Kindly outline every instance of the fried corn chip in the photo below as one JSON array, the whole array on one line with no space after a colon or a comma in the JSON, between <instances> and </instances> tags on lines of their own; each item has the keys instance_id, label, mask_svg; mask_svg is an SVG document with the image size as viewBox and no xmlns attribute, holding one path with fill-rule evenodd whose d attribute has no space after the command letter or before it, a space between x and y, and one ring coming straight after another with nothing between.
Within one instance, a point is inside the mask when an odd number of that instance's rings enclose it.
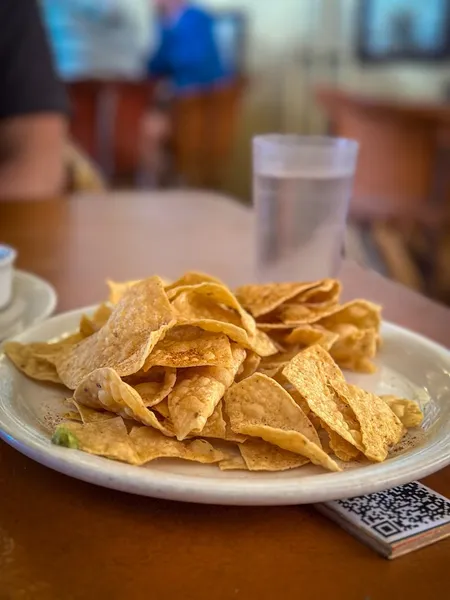
<instances>
[{"instance_id":1,"label":"fried corn chip","mask_svg":"<svg viewBox=\"0 0 450 600\"><path fill-rule=\"evenodd\" d=\"M337 280L333 279L324 279L315 286L304 291L294 298L293 297L293 302L310 306L331 306L338 303L342 289L341 283Z\"/></svg>"},{"instance_id":2,"label":"fried corn chip","mask_svg":"<svg viewBox=\"0 0 450 600\"><path fill-rule=\"evenodd\" d=\"M222 405L222 401L220 401L215 408L213 413L208 419L200 434L202 438L207 438L226 439L226 425L225 421L223 417ZM195 432L192 433L195 435Z\"/></svg>"},{"instance_id":3,"label":"fried corn chip","mask_svg":"<svg viewBox=\"0 0 450 600\"><path fill-rule=\"evenodd\" d=\"M112 310L106 303L102 303L96 310L91 318L86 315L82 315L80 322L79 330L82 337L88 337L103 327L106 323L111 315Z\"/></svg>"},{"instance_id":4,"label":"fried corn chip","mask_svg":"<svg viewBox=\"0 0 450 600\"><path fill-rule=\"evenodd\" d=\"M390 447L400 441L405 431L400 419L395 415L386 402L380 398L353 385L336 381L331 384L341 400L351 408L360 424L364 454L370 460L380 462L386 459Z\"/></svg>"},{"instance_id":5,"label":"fried corn chip","mask_svg":"<svg viewBox=\"0 0 450 600\"><path fill-rule=\"evenodd\" d=\"M109 300L112 304L116 304L120 301L123 296L130 288L136 284L141 282L143 280L131 280L124 282L116 282L108 279L106 282L109 289Z\"/></svg>"},{"instance_id":6,"label":"fried corn chip","mask_svg":"<svg viewBox=\"0 0 450 600\"><path fill-rule=\"evenodd\" d=\"M329 354L320 346L316 345L308 348L297 354L283 370L282 373L303 397L309 406L311 411L317 415L323 423L338 434L345 440L359 450L364 451L353 432L358 430L357 424L349 424L340 408L336 394L331 387L331 383L345 382L344 376Z\"/></svg>"},{"instance_id":7,"label":"fried corn chip","mask_svg":"<svg viewBox=\"0 0 450 600\"><path fill-rule=\"evenodd\" d=\"M111 419L92 422L84 424L71 421L66 422L58 426L53 434L52 441L55 444L81 450L88 453L101 456L135 465L140 464L140 460L133 443L130 438L122 418L118 417Z\"/></svg>"},{"instance_id":8,"label":"fried corn chip","mask_svg":"<svg viewBox=\"0 0 450 600\"><path fill-rule=\"evenodd\" d=\"M36 345L32 343L30 344L22 344L18 342L6 342L3 348L4 352L17 368L19 370L29 377L36 380L57 383L62 383L53 363L49 361L46 357L37 355L36 352ZM44 345L39 344L38 348Z\"/></svg>"},{"instance_id":9,"label":"fried corn chip","mask_svg":"<svg viewBox=\"0 0 450 600\"><path fill-rule=\"evenodd\" d=\"M73 390L92 370L104 367L111 367L121 376L130 375L141 369L147 357L155 345L174 324L173 312L159 277L152 277L136 284L129 289L115 307L107 323L98 331L64 352L56 364L58 374L66 386Z\"/></svg>"},{"instance_id":10,"label":"fried corn chip","mask_svg":"<svg viewBox=\"0 0 450 600\"><path fill-rule=\"evenodd\" d=\"M203 283L214 283L226 287L224 283L219 279L209 275L200 272L190 271L191 272L186 272L183 276L174 282L166 286L166 292L182 287L190 286L194 286Z\"/></svg>"},{"instance_id":11,"label":"fried corn chip","mask_svg":"<svg viewBox=\"0 0 450 600\"><path fill-rule=\"evenodd\" d=\"M144 464L149 462L158 458L176 458L208 464L217 463L227 458L224 453L216 449L209 443L205 440L180 441L166 437L158 432L147 427L133 428L130 434L130 438L134 444L138 455L140 464Z\"/></svg>"},{"instance_id":12,"label":"fried corn chip","mask_svg":"<svg viewBox=\"0 0 450 600\"><path fill-rule=\"evenodd\" d=\"M229 338L223 334L209 332L194 326L185 325L172 328L154 348L146 360L143 368L144 372L154 366L174 367L178 368L200 366L229 366L233 363Z\"/></svg>"},{"instance_id":13,"label":"fried corn chip","mask_svg":"<svg viewBox=\"0 0 450 600\"><path fill-rule=\"evenodd\" d=\"M157 404L152 407L152 409L166 419L170 419L169 409L168 404L168 397L166 397L166 398Z\"/></svg>"},{"instance_id":14,"label":"fried corn chip","mask_svg":"<svg viewBox=\"0 0 450 600\"><path fill-rule=\"evenodd\" d=\"M424 416L418 404L414 401L390 395L384 395L380 398L387 403L390 408L400 420L405 428L414 428L420 426L423 420Z\"/></svg>"},{"instance_id":15,"label":"fried corn chip","mask_svg":"<svg viewBox=\"0 0 450 600\"><path fill-rule=\"evenodd\" d=\"M377 369L372 361L376 354L378 341L378 334L376 328L364 329L357 329L355 326L349 325L336 326L338 338L331 348L330 353L334 360L343 368L358 372L372 373Z\"/></svg>"},{"instance_id":16,"label":"fried corn chip","mask_svg":"<svg viewBox=\"0 0 450 600\"><path fill-rule=\"evenodd\" d=\"M164 377L162 381L148 381L139 383L133 386L140 396L145 406L148 408L152 407L158 404L167 397L174 387L176 382L176 369L172 368L165 368Z\"/></svg>"},{"instance_id":17,"label":"fried corn chip","mask_svg":"<svg viewBox=\"0 0 450 600\"><path fill-rule=\"evenodd\" d=\"M354 445L348 442L344 439L337 433L330 428L324 423L320 423L328 435L328 439L330 448L339 459L345 462L349 462L356 459L361 453ZM358 436L359 443L361 441Z\"/></svg>"},{"instance_id":18,"label":"fried corn chip","mask_svg":"<svg viewBox=\"0 0 450 600\"><path fill-rule=\"evenodd\" d=\"M317 344L321 346L328 352L338 339L339 335L337 333L331 332L319 326L304 325L296 328L287 335L285 336L283 341L287 344L292 345L298 345L304 348Z\"/></svg>"},{"instance_id":19,"label":"fried corn chip","mask_svg":"<svg viewBox=\"0 0 450 600\"><path fill-rule=\"evenodd\" d=\"M124 418L130 418L150 427L157 429L167 435L174 435L168 427L159 422L155 414L148 409L137 391L121 380L118 374L111 368L102 368L91 372L79 385L74 393L74 401L90 408L110 411Z\"/></svg>"},{"instance_id":20,"label":"fried corn chip","mask_svg":"<svg viewBox=\"0 0 450 600\"><path fill-rule=\"evenodd\" d=\"M253 351L247 351L247 354L236 376L235 381L238 382L250 376L257 371L261 361L261 357Z\"/></svg>"},{"instance_id":21,"label":"fried corn chip","mask_svg":"<svg viewBox=\"0 0 450 600\"><path fill-rule=\"evenodd\" d=\"M241 454L240 453L228 457L220 462L219 465L220 470L224 471L235 470L243 470L248 471L248 468Z\"/></svg>"},{"instance_id":22,"label":"fried corn chip","mask_svg":"<svg viewBox=\"0 0 450 600\"><path fill-rule=\"evenodd\" d=\"M252 439L239 446L240 452L249 471L281 471L296 468L308 463L309 459L301 455L287 451L261 440Z\"/></svg>"},{"instance_id":23,"label":"fried corn chip","mask_svg":"<svg viewBox=\"0 0 450 600\"><path fill-rule=\"evenodd\" d=\"M256 319L271 312L284 303L299 295L300 293L317 286L317 282L311 282L307 283L279 283L247 285L239 287L236 291L236 297L245 309L247 309Z\"/></svg>"},{"instance_id":24,"label":"fried corn chip","mask_svg":"<svg viewBox=\"0 0 450 600\"><path fill-rule=\"evenodd\" d=\"M332 314L336 311L336 307L332 305L327 305L323 306L295 304L287 303L278 308L275 315L276 320L287 326L294 327L315 323L327 316Z\"/></svg>"},{"instance_id":25,"label":"fried corn chip","mask_svg":"<svg viewBox=\"0 0 450 600\"><path fill-rule=\"evenodd\" d=\"M319 324L328 330L335 331L337 325L344 324L350 324L355 326L359 329L370 329L375 328L378 332L381 322L381 307L371 302L363 300L354 300L335 308L334 312L320 320Z\"/></svg>"},{"instance_id":26,"label":"fried corn chip","mask_svg":"<svg viewBox=\"0 0 450 600\"><path fill-rule=\"evenodd\" d=\"M227 389L232 383L246 355L245 350L234 344L232 345L233 363L231 368L217 367L202 367L187 369L180 373L175 386L168 399L170 419L173 425L176 436L181 441L193 431L200 433Z\"/></svg>"},{"instance_id":27,"label":"fried corn chip","mask_svg":"<svg viewBox=\"0 0 450 600\"><path fill-rule=\"evenodd\" d=\"M230 421L233 431L254 437L258 437L285 450L291 451L307 458L312 462L334 471L340 470L337 464L323 452L317 433L310 421L300 408L289 395L277 382L262 374L257 373L231 387L225 395L225 409Z\"/></svg>"},{"instance_id":28,"label":"fried corn chip","mask_svg":"<svg viewBox=\"0 0 450 600\"><path fill-rule=\"evenodd\" d=\"M78 402L72 398L71 400L78 413L81 420L85 424L93 422L102 421L114 418L118 417L116 414L108 411L101 410L97 410L88 407Z\"/></svg>"}]
</instances>

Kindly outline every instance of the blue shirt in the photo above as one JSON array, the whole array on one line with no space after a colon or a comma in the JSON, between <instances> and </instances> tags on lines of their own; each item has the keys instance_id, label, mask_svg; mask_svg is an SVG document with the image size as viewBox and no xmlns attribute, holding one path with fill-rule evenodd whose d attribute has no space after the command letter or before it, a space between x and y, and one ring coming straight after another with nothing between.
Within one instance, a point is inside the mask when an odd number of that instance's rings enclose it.
<instances>
[{"instance_id":1,"label":"blue shirt","mask_svg":"<svg viewBox=\"0 0 450 600\"><path fill-rule=\"evenodd\" d=\"M160 21L160 43L156 53L149 62L149 74L156 76L170 77L177 91L184 92L208 87L226 78L227 74L222 62L217 44L214 35L214 18L205 11L191 4L184 9L176 19Z\"/></svg>"}]
</instances>

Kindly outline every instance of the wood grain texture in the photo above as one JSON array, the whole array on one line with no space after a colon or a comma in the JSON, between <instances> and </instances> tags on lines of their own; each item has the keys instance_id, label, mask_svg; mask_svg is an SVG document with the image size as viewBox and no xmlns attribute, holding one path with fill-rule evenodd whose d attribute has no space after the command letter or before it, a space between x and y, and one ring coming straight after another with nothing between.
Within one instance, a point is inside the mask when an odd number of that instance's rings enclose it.
<instances>
[{"instance_id":1,"label":"wood grain texture","mask_svg":"<svg viewBox=\"0 0 450 600\"><path fill-rule=\"evenodd\" d=\"M26 458L5 444L0 442L0 599L56 600L170 598L205 600L296 598L344 598L354 600L386 598L411 599L442 597L448 583L447 569L450 539L390 563L385 561L309 507L243 508L192 505L142 498L92 486L49 470ZM60 311L97 301L105 295L103 280L107 275L119 279L140 277L154 272L173 278L187 267L209 271L235 285L252 279L249 230L252 215L244 208L214 194L170 192L162 194L125 194L87 196L46 203L0 204L0 239L19 248L19 266L48 278L56 287L60 297ZM450 341L450 311L353 264L346 263L342 273L347 297L362 296L384 304L387 317L447 345ZM425 483L442 494L450 495L450 468L425 479Z\"/></svg>"}]
</instances>

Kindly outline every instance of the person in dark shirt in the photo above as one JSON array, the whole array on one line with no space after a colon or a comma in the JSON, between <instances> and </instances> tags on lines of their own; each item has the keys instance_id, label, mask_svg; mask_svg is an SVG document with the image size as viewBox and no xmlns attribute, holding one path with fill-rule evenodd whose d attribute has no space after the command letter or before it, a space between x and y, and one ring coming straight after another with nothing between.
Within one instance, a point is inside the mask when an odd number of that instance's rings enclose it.
<instances>
[{"instance_id":1,"label":"person in dark shirt","mask_svg":"<svg viewBox=\"0 0 450 600\"><path fill-rule=\"evenodd\" d=\"M64 172L63 160L65 140L67 104L63 86L56 77L48 44L42 24L37 0L0 0L0 195L0 199L26 199L52 196L58 194L63 184Z\"/></svg>"}]
</instances>

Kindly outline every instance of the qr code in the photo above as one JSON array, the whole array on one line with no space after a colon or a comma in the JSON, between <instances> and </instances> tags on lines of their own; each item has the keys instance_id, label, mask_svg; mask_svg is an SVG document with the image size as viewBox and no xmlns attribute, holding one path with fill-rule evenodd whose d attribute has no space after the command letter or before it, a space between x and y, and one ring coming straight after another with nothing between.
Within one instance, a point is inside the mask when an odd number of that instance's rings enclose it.
<instances>
[{"instance_id":1,"label":"qr code","mask_svg":"<svg viewBox=\"0 0 450 600\"><path fill-rule=\"evenodd\" d=\"M351 519L364 525L385 539L398 539L450 522L450 501L418 482L413 482L384 491L338 501L332 503L337 510Z\"/></svg>"}]
</instances>

